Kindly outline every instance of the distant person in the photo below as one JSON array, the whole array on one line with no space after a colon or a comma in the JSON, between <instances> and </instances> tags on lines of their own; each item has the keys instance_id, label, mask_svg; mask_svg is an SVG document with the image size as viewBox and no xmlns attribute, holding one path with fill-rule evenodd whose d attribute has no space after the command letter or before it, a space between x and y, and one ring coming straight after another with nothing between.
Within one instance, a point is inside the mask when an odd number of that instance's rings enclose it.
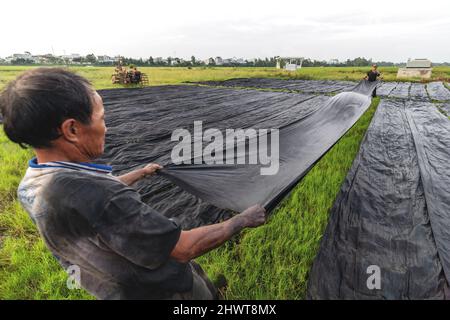
<instances>
[{"instance_id":1,"label":"distant person","mask_svg":"<svg viewBox=\"0 0 450 320\"><path fill-rule=\"evenodd\" d=\"M110 166L91 163L104 152L106 127L104 119L105 113L102 99L86 79L66 70L57 68L37 68L26 72L10 83L0 95L0 109L3 116L4 130L9 139L18 144L31 146L36 157L29 161L29 167L18 189L18 199L36 225L47 247L66 271L69 267L78 269L81 286L99 299L215 299L219 293L200 266L192 260L218 247L245 228L259 226L266 221L265 210L260 205L255 205L223 222L185 231L174 221L164 216L142 201L140 194L130 186L161 169L160 165L152 163L120 176L112 176Z\"/></svg>"},{"instance_id":2,"label":"distant person","mask_svg":"<svg viewBox=\"0 0 450 320\"><path fill-rule=\"evenodd\" d=\"M130 66L126 74L127 81L125 82L129 83L133 83L134 75L134 67Z\"/></svg>"},{"instance_id":3,"label":"distant person","mask_svg":"<svg viewBox=\"0 0 450 320\"><path fill-rule=\"evenodd\" d=\"M378 66L375 64L373 64L372 67L373 68L369 71L364 79L370 81L368 82L373 82L378 80L379 77L381 77L381 73L378 70ZM376 91L376 86L372 93L372 97L376 97L377 96Z\"/></svg>"},{"instance_id":4,"label":"distant person","mask_svg":"<svg viewBox=\"0 0 450 320\"><path fill-rule=\"evenodd\" d=\"M133 72L133 83L139 83L141 80L141 73L138 69L137 71L137 67L134 67Z\"/></svg>"}]
</instances>

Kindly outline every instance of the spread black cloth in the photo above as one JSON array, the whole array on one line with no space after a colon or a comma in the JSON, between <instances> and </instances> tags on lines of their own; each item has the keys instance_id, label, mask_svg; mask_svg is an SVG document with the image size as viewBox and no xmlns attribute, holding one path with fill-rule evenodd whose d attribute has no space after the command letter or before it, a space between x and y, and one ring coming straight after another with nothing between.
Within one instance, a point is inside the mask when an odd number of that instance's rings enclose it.
<instances>
[{"instance_id":1,"label":"spread black cloth","mask_svg":"<svg viewBox=\"0 0 450 320\"><path fill-rule=\"evenodd\" d=\"M450 103L446 103L448 104L444 104L441 106L441 110L443 110L447 115L448 116L450 117Z\"/></svg>"},{"instance_id":2,"label":"spread black cloth","mask_svg":"<svg viewBox=\"0 0 450 320\"><path fill-rule=\"evenodd\" d=\"M279 202L297 183L309 170L317 160L321 158L358 119L370 105L371 101L368 95L377 84L364 81L354 88L352 92L346 92L334 96L316 110L305 114L298 120L281 128L279 135L279 153L280 157L279 170L275 175L261 175L261 165L171 165L162 170L161 174L170 179L187 191L220 208L242 211L254 204L261 204L268 210L273 209ZM247 149L247 157L251 156Z\"/></svg>"},{"instance_id":3,"label":"spread black cloth","mask_svg":"<svg viewBox=\"0 0 450 320\"><path fill-rule=\"evenodd\" d=\"M311 269L308 286L308 297L314 299L438 299L449 298L448 284L450 279L450 121L438 111L435 105L426 102L394 100L383 100L379 105L359 151L330 213L330 220L321 243L320 249ZM374 278L368 279L373 273L371 266L379 267L380 287L376 288L369 286L376 284Z\"/></svg>"},{"instance_id":4,"label":"spread black cloth","mask_svg":"<svg viewBox=\"0 0 450 320\"><path fill-rule=\"evenodd\" d=\"M443 82L432 82L427 84L427 90L431 98L431 99L441 101L450 101L450 90L446 88Z\"/></svg>"},{"instance_id":5,"label":"spread black cloth","mask_svg":"<svg viewBox=\"0 0 450 320\"><path fill-rule=\"evenodd\" d=\"M234 211L241 211L258 202L270 210L282 199L309 170L361 116L371 103L370 94L378 83L362 81L350 92L341 93L333 97L299 94L191 86L163 86L134 90L124 89L99 91L104 100L108 133L103 160L112 165L117 175L123 173L131 168L155 161L165 166L160 175L149 178L136 185L144 201L163 214L176 220L186 229L227 219ZM176 143L170 140L172 131L178 128L187 128L192 132L193 121L203 120L203 129L216 128L222 130L229 128L280 128L280 165L277 175L260 175L260 165L173 165L170 158L171 150Z\"/></svg>"},{"instance_id":6,"label":"spread black cloth","mask_svg":"<svg viewBox=\"0 0 450 320\"><path fill-rule=\"evenodd\" d=\"M345 91L351 91L358 83L349 81L323 80L299 80L287 79L265 78L234 78L221 81L210 81L192 82L199 84L213 86L220 86L231 87L248 88L277 89L307 93L337 93Z\"/></svg>"}]
</instances>

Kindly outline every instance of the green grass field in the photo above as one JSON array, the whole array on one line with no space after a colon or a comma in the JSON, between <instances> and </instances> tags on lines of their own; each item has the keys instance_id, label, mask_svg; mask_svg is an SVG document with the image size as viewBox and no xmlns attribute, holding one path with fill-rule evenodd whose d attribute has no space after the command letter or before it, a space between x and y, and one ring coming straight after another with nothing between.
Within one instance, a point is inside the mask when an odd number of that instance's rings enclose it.
<instances>
[{"instance_id":1,"label":"green grass field","mask_svg":"<svg viewBox=\"0 0 450 320\"><path fill-rule=\"evenodd\" d=\"M309 270L318 248L328 217L329 210L358 150L361 141L379 102L378 97L357 123L315 166L273 213L267 224L259 228L247 230L234 240L198 259L213 280L225 275L228 284L224 293L227 299L304 299ZM16 197L17 186L27 166L27 161L32 155L31 150L24 150L8 141L1 129L0 132L0 299L93 299L84 290L67 290L66 282L67 276L45 247L36 229L18 203ZM267 68L223 68L190 70L178 68L151 68L143 70L149 73L152 84L170 84L186 81L224 79L236 77L283 77L292 76L276 70ZM312 68L305 70L312 79L338 79L357 80L361 78L361 70L355 68L341 72L340 68ZM90 79L97 89L112 87L107 77L111 72L111 68L83 68L76 71ZM0 85L4 85L25 69L24 67L0 67ZM442 71L449 78L449 68Z\"/></svg>"},{"instance_id":2,"label":"green grass field","mask_svg":"<svg viewBox=\"0 0 450 320\"><path fill-rule=\"evenodd\" d=\"M292 79L321 80L331 79L332 80L348 80L359 81L371 67L306 67L294 72L269 68L210 67L182 68L144 67L139 69L148 74L151 85L174 84L190 81L224 80L232 78L251 77L270 77ZM98 89L117 88L119 85L113 85L110 80L113 72L113 67L70 67L70 69L89 79ZM17 75L30 68L26 66L0 66L0 89L8 82L14 79ZM431 80L440 80L450 82L450 67L434 67ZM396 81L397 67L380 67L379 69L383 74L385 81ZM401 80L404 81L420 81L420 79L412 78Z\"/></svg>"}]
</instances>

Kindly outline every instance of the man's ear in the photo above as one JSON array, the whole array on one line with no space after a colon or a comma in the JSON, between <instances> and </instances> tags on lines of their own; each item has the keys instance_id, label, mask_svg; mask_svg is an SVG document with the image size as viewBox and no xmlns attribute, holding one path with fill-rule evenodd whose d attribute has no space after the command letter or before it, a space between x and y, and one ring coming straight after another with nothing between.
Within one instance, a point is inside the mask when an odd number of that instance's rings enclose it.
<instances>
[{"instance_id":1,"label":"man's ear","mask_svg":"<svg viewBox=\"0 0 450 320\"><path fill-rule=\"evenodd\" d=\"M74 119L67 119L62 123L60 128L62 137L71 142L77 142L79 139L79 123Z\"/></svg>"}]
</instances>

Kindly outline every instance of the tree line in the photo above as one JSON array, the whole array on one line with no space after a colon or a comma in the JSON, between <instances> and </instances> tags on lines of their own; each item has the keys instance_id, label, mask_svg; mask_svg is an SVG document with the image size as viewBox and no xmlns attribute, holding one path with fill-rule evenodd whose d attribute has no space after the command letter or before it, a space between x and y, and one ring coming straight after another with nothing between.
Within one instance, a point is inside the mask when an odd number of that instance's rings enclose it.
<instances>
[{"instance_id":1,"label":"tree line","mask_svg":"<svg viewBox=\"0 0 450 320\"><path fill-rule=\"evenodd\" d=\"M187 60L178 57L156 58L152 56L146 59L140 58L138 59L130 57L121 57L123 65L147 66L164 67L162 66L181 67L214 66L255 67L275 67L277 62L276 57L264 58L260 58L249 60L238 61L229 59L222 59L224 63L218 63L214 58L209 58L207 64L204 60L200 60L193 56ZM375 63L380 66L403 66L407 63L395 63L387 61L375 61L362 57L358 57L353 59L348 59L345 61L327 61L305 58L301 65L305 67L327 67L331 66L338 67L360 67L369 66ZM112 65L116 62L104 62L100 60L93 54L88 55L75 58L70 62L61 57L49 55L46 58L46 64L62 65L71 63L80 64L87 64L101 66ZM36 63L33 61L20 58L11 61L11 64L18 65L30 65ZM432 63L436 66L450 66L450 63L445 62L443 63ZM287 62L282 61L282 66Z\"/></svg>"}]
</instances>

